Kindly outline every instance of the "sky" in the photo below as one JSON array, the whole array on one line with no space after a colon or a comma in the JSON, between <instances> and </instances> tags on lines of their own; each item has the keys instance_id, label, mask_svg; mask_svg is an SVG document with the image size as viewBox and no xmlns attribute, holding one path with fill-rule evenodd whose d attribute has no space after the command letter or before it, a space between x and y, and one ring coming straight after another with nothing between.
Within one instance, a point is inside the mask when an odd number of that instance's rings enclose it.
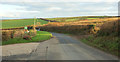
<instances>
[{"instance_id":1,"label":"sky","mask_svg":"<svg viewBox=\"0 0 120 62\"><path fill-rule=\"evenodd\" d=\"M5 19L22 18L33 18L35 17L46 18L63 17L68 17L85 16L106 16L104 15L109 16L118 16L118 0L58 0L60 1L56 0L0 0L0 19Z\"/></svg>"}]
</instances>

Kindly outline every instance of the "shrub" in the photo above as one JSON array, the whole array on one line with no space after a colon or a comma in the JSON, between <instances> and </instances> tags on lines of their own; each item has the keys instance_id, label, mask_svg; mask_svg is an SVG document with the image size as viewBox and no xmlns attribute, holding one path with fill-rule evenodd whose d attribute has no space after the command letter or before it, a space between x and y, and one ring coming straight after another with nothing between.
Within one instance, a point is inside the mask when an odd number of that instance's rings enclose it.
<instances>
[{"instance_id":1,"label":"shrub","mask_svg":"<svg viewBox=\"0 0 120 62\"><path fill-rule=\"evenodd\" d=\"M13 33L13 31L11 30L3 30L2 33L2 41L6 41L12 38L11 36Z\"/></svg>"},{"instance_id":2,"label":"shrub","mask_svg":"<svg viewBox=\"0 0 120 62\"><path fill-rule=\"evenodd\" d=\"M28 34L28 35L32 36L30 37L36 36L36 31L32 30L30 30Z\"/></svg>"},{"instance_id":3,"label":"shrub","mask_svg":"<svg viewBox=\"0 0 120 62\"><path fill-rule=\"evenodd\" d=\"M28 40L32 40L32 38L28 35L24 35L23 39Z\"/></svg>"},{"instance_id":4,"label":"shrub","mask_svg":"<svg viewBox=\"0 0 120 62\"><path fill-rule=\"evenodd\" d=\"M24 30L14 30L13 38L22 38L24 34Z\"/></svg>"},{"instance_id":5,"label":"shrub","mask_svg":"<svg viewBox=\"0 0 120 62\"><path fill-rule=\"evenodd\" d=\"M23 30L2 30L2 41L6 41L11 39L14 38L23 38L24 32Z\"/></svg>"},{"instance_id":6,"label":"shrub","mask_svg":"<svg viewBox=\"0 0 120 62\"><path fill-rule=\"evenodd\" d=\"M103 24L100 28L100 32L99 30L97 34L99 36L111 36L109 35L113 36L117 36L118 34L118 21L114 21L110 22L107 22Z\"/></svg>"},{"instance_id":7,"label":"shrub","mask_svg":"<svg viewBox=\"0 0 120 62\"><path fill-rule=\"evenodd\" d=\"M84 25L70 25L58 26L54 26L49 25L45 26L41 26L40 28L43 30L53 32L63 33L76 34L88 34L90 30L90 26Z\"/></svg>"}]
</instances>

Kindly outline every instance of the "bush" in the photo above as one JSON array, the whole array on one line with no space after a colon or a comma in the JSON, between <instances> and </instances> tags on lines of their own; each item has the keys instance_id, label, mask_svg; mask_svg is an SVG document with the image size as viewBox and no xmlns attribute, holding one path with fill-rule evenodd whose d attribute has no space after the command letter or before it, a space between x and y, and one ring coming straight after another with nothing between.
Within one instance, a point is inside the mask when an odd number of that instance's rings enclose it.
<instances>
[{"instance_id":1,"label":"bush","mask_svg":"<svg viewBox=\"0 0 120 62\"><path fill-rule=\"evenodd\" d=\"M32 36L30 37L36 36L36 31L32 30L30 30L28 34L28 35Z\"/></svg>"},{"instance_id":2,"label":"bush","mask_svg":"<svg viewBox=\"0 0 120 62\"><path fill-rule=\"evenodd\" d=\"M13 37L14 38L23 38L24 34L24 30L14 30Z\"/></svg>"},{"instance_id":3,"label":"bush","mask_svg":"<svg viewBox=\"0 0 120 62\"><path fill-rule=\"evenodd\" d=\"M36 31L30 30L30 32L29 33L24 33L24 30L23 29L19 29L19 30L2 30L2 41L6 41L14 38L20 38L20 39L26 38L27 37L29 38L29 36L33 37L36 36ZM28 36L28 35L30 35Z\"/></svg>"},{"instance_id":4,"label":"bush","mask_svg":"<svg viewBox=\"0 0 120 62\"><path fill-rule=\"evenodd\" d=\"M52 32L64 33L73 34L88 34L90 31L90 26L84 25L72 25L58 26L54 26L46 25L48 26L42 26L41 27L40 26L41 30Z\"/></svg>"},{"instance_id":5,"label":"bush","mask_svg":"<svg viewBox=\"0 0 120 62\"><path fill-rule=\"evenodd\" d=\"M13 30L3 30L2 33L2 41L6 41L12 38L11 34L12 35L13 34Z\"/></svg>"},{"instance_id":6,"label":"bush","mask_svg":"<svg viewBox=\"0 0 120 62\"><path fill-rule=\"evenodd\" d=\"M23 39L28 40L32 40L32 38L28 35L24 35Z\"/></svg>"},{"instance_id":7,"label":"bush","mask_svg":"<svg viewBox=\"0 0 120 62\"><path fill-rule=\"evenodd\" d=\"M111 21L113 22L108 22L103 24L100 28L100 32L99 30L97 34L99 36L118 36L118 21Z\"/></svg>"}]
</instances>

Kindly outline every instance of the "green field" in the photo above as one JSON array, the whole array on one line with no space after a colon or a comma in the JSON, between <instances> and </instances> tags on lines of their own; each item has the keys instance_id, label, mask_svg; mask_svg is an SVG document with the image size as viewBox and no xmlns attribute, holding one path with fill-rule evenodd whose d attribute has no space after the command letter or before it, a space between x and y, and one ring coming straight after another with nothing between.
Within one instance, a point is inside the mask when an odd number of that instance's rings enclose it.
<instances>
[{"instance_id":1,"label":"green field","mask_svg":"<svg viewBox=\"0 0 120 62\"><path fill-rule=\"evenodd\" d=\"M98 18L84 18L80 17L82 18L46 18L49 20L55 20L61 22L65 22L74 21L87 20L96 19L100 19Z\"/></svg>"},{"instance_id":2,"label":"green field","mask_svg":"<svg viewBox=\"0 0 120 62\"><path fill-rule=\"evenodd\" d=\"M3 45L13 44L20 43L24 43L35 42L39 42L50 39L52 36L52 34L48 32L44 31L37 31L37 35L34 37L32 37L32 40L26 40L19 38L17 38L11 39L7 41L3 41L2 44Z\"/></svg>"},{"instance_id":3,"label":"green field","mask_svg":"<svg viewBox=\"0 0 120 62\"><path fill-rule=\"evenodd\" d=\"M64 22L75 21L88 20L98 19L103 18L110 18L115 16L83 16L79 17L67 17L55 18L47 18L45 19L58 21L60 22Z\"/></svg>"},{"instance_id":4,"label":"green field","mask_svg":"<svg viewBox=\"0 0 120 62\"><path fill-rule=\"evenodd\" d=\"M12 28L23 27L29 25L33 25L34 23L34 19L17 19L19 20L15 19L17 20L12 20L2 21L2 29ZM39 19L38 20L38 21L37 20L36 18L36 20L37 22L40 22L42 24L47 24L49 22Z\"/></svg>"},{"instance_id":5,"label":"green field","mask_svg":"<svg viewBox=\"0 0 120 62\"><path fill-rule=\"evenodd\" d=\"M29 25L33 25L34 23L34 19L16 19L12 20L6 20L4 21L3 19L2 24L2 29L14 28L23 27ZM109 18L114 16L82 16L80 17L68 17L54 18L47 18L45 19L51 20L55 20L60 22L64 22L75 21L88 20L96 19L105 18ZM38 19L38 21L37 20L36 18L36 20L37 22L40 22L42 26L42 24L46 24L49 22L47 21L43 21L45 20Z\"/></svg>"}]
</instances>

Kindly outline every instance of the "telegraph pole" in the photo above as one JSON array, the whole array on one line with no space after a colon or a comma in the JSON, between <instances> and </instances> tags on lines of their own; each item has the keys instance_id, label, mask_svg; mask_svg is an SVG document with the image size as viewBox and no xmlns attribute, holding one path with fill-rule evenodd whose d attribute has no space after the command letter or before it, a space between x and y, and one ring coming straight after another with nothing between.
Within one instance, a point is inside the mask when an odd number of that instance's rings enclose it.
<instances>
[{"instance_id":1,"label":"telegraph pole","mask_svg":"<svg viewBox=\"0 0 120 62\"><path fill-rule=\"evenodd\" d=\"M34 19L34 24L33 29L35 32L35 16Z\"/></svg>"}]
</instances>

